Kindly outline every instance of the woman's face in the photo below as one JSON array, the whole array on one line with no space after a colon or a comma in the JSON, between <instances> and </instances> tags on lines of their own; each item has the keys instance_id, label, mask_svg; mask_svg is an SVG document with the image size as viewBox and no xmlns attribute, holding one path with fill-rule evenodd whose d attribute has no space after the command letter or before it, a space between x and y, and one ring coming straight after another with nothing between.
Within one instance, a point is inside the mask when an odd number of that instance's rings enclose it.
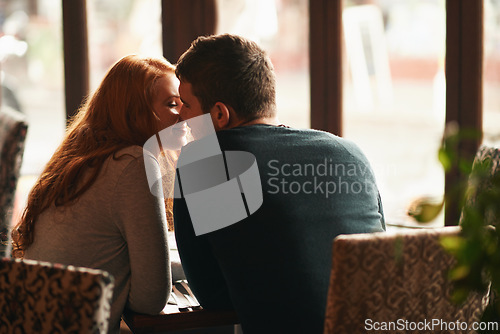
<instances>
[{"instance_id":1,"label":"woman's face","mask_svg":"<svg viewBox=\"0 0 500 334\"><path fill-rule=\"evenodd\" d=\"M181 102L178 89L179 85L179 81L174 73L169 73L157 81L155 89L156 93L153 99L153 109L160 119L161 129L174 125L179 120L179 112L182 106L182 102Z\"/></svg>"},{"instance_id":2,"label":"woman's face","mask_svg":"<svg viewBox=\"0 0 500 334\"><path fill-rule=\"evenodd\" d=\"M161 132L166 135L168 132L168 141L170 145L177 146L185 144L185 139L187 132L187 128L184 121L174 126L179 120L179 112L182 106L178 89L179 85L179 81L173 72L171 72L156 82L156 94L153 99L153 109L160 119L160 129L165 129Z\"/></svg>"}]
</instances>

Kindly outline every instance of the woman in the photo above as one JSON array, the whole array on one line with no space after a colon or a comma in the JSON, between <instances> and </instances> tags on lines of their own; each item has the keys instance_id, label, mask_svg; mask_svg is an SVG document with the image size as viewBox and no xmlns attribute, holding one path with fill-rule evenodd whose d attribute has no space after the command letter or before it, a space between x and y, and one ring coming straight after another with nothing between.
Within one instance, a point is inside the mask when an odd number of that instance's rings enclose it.
<instances>
[{"instance_id":1,"label":"woman","mask_svg":"<svg viewBox=\"0 0 500 334\"><path fill-rule=\"evenodd\" d=\"M141 313L159 313L165 305L171 289L171 277L165 208L163 199L152 196L147 183L142 145L152 136L162 129L176 123L179 119L179 111L182 105L178 91L179 82L174 73L175 67L165 60L139 57L132 55L123 58L110 69L97 90L81 109L73 120L62 143L52 157L29 195L26 207L20 221L12 232L13 242L13 255L17 257L106 270L115 277L115 287L111 309L110 332L119 332L120 317L125 307Z\"/></svg>"}]
</instances>

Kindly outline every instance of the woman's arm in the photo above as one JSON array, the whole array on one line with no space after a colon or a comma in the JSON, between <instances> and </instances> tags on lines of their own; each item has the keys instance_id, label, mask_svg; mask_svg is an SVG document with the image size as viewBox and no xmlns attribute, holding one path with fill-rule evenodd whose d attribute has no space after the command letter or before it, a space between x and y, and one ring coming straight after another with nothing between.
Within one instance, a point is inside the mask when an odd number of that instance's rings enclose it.
<instances>
[{"instance_id":1,"label":"woman's arm","mask_svg":"<svg viewBox=\"0 0 500 334\"><path fill-rule=\"evenodd\" d=\"M171 274L167 233L167 226L165 210L163 199L153 196L148 185L143 156L132 160L124 170L116 186L113 207L128 248L131 274L129 295L127 307L137 312L154 314L160 312L164 307L168 299L171 289ZM151 167L157 165L155 157L147 155L146 159L152 159Z\"/></svg>"}]
</instances>

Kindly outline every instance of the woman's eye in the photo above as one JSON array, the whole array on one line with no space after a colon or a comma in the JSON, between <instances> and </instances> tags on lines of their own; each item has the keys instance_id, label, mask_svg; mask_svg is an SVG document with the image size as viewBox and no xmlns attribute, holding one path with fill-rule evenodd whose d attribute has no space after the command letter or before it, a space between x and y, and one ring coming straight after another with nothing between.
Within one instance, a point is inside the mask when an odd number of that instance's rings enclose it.
<instances>
[{"instance_id":1,"label":"woman's eye","mask_svg":"<svg viewBox=\"0 0 500 334\"><path fill-rule=\"evenodd\" d=\"M173 102L172 103L168 103L167 106L173 108L173 107L177 107L179 105L177 103Z\"/></svg>"}]
</instances>

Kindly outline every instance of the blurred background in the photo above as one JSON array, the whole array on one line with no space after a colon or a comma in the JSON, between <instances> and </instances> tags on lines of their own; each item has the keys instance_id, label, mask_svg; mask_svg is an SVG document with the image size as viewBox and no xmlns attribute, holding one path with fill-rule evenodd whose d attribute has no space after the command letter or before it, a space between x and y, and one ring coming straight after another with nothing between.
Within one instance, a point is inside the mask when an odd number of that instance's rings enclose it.
<instances>
[{"instance_id":1,"label":"blurred background","mask_svg":"<svg viewBox=\"0 0 500 334\"><path fill-rule=\"evenodd\" d=\"M444 130L446 86L444 68L446 25L445 0L343 0L343 136L358 143L370 160L378 181L388 221L397 224L408 224L406 213L408 205L416 197L427 196L442 197L444 190L444 174L436 156ZM62 138L66 125L62 31L62 1L46 0L0 0L0 54L3 104L8 104L26 115L29 127L21 175L16 196L14 218L21 211L29 190ZM276 68L278 83L278 109L281 122L297 128L310 128L309 23L309 0L217 0L217 33L235 33L254 39L268 51ZM132 52L161 57L161 0L87 0L90 83L91 91L95 89L109 67L120 58ZM484 0L484 24L483 125L486 143L494 145L500 144L500 0ZM187 20L190 13L172 13ZM432 224L443 225L442 216ZM177 59L167 59L174 64Z\"/></svg>"}]
</instances>

